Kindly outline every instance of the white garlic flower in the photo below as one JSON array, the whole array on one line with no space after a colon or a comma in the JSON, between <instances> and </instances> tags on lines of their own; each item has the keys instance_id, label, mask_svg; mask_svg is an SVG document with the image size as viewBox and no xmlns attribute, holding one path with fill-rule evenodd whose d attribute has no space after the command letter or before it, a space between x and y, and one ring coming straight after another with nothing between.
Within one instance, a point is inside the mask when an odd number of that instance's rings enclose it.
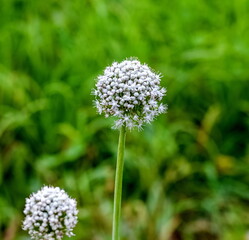
<instances>
[{"instance_id":1,"label":"white garlic flower","mask_svg":"<svg viewBox=\"0 0 249 240\"><path fill-rule=\"evenodd\" d=\"M64 234L70 237L74 235L72 231L75 226L77 222L77 217L78 211L76 207L76 200L70 198L64 190L62 190L58 187L50 187L46 186L37 192L32 194L29 198L26 199L26 203L24 213L26 216L23 222L23 230L27 230L30 235L32 239L39 240L61 240Z\"/></svg>"},{"instance_id":2,"label":"white garlic flower","mask_svg":"<svg viewBox=\"0 0 249 240\"><path fill-rule=\"evenodd\" d=\"M160 75L152 71L146 64L141 64L137 59L128 59L130 60L125 60L120 63L115 62L110 66L105 69L104 74L99 76L97 80L96 87L93 92L96 98L94 102L99 114L105 113L105 117L114 116L118 118L115 122L114 128L119 128L124 125L131 129L135 127L140 129L144 123L150 123L158 114L165 112L167 108L165 104L159 103L166 92L165 88L160 87Z\"/></svg>"}]
</instances>

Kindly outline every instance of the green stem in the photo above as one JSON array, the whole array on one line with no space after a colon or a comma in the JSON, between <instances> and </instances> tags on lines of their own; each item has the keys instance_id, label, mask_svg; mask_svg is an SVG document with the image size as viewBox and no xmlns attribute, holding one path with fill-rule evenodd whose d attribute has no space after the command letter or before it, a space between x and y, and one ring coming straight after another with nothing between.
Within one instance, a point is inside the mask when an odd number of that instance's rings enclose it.
<instances>
[{"instance_id":1,"label":"green stem","mask_svg":"<svg viewBox=\"0 0 249 240\"><path fill-rule=\"evenodd\" d=\"M120 130L119 140L118 147L117 160L116 171L115 180L114 199L113 219L112 239L113 240L119 240L119 229L121 212L121 208L122 188L123 168L124 164L124 156L125 142L126 130L126 126L122 126Z\"/></svg>"}]
</instances>

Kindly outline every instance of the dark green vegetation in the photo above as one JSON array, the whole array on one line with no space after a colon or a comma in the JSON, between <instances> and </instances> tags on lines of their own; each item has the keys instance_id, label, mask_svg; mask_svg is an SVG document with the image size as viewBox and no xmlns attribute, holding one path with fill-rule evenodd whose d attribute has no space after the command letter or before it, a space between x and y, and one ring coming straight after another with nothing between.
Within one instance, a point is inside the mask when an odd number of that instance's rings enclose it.
<instances>
[{"instance_id":1,"label":"dark green vegetation","mask_svg":"<svg viewBox=\"0 0 249 240\"><path fill-rule=\"evenodd\" d=\"M80 211L75 240L108 240L111 235L113 188L118 132L110 129L112 120L98 116L92 105L93 98L90 93L97 75L114 60L120 61L127 57L135 56L163 74L162 85L168 89L168 95L164 99L169 108L168 113L160 116L152 125L147 125L142 132L127 132L124 179L122 240L198 240L237 240L244 239L249 230L249 82L249 1L244 0L218 1L191 0L169 1L145 0L141 1L127 0L122 1L82 0L59 1L1 0L0 5L0 197L0 240L22 240L30 238L21 229L22 212L26 197L44 184L58 186L64 189L77 200Z\"/></svg>"}]
</instances>

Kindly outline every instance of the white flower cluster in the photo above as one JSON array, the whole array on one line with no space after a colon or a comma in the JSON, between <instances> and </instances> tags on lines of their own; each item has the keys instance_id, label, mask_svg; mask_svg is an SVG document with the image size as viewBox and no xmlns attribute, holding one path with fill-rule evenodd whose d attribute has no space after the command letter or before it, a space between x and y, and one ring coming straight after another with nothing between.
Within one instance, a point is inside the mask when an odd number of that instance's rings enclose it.
<instances>
[{"instance_id":1,"label":"white flower cluster","mask_svg":"<svg viewBox=\"0 0 249 240\"><path fill-rule=\"evenodd\" d=\"M78 211L76 207L76 201L68 196L66 192L58 187L49 187L45 186L40 190L36 193L32 194L29 198L26 199L26 203L24 213L26 217L23 222L23 229L28 231L32 239L41 240L61 240L65 233L68 237L75 235L71 232L75 226L77 222L77 217Z\"/></svg>"},{"instance_id":2,"label":"white flower cluster","mask_svg":"<svg viewBox=\"0 0 249 240\"><path fill-rule=\"evenodd\" d=\"M106 68L103 75L99 76L93 93L95 96L95 104L100 114L104 113L105 117L114 116L118 118L115 122L114 128L119 128L125 124L130 129L135 127L140 128L142 127L143 123L149 123L158 115L166 111L166 106L160 103L159 102L166 93L166 89L160 87L160 75L154 73L146 64L142 64L137 60L132 59L128 60L125 60L120 63L115 62L110 66Z\"/></svg>"}]
</instances>

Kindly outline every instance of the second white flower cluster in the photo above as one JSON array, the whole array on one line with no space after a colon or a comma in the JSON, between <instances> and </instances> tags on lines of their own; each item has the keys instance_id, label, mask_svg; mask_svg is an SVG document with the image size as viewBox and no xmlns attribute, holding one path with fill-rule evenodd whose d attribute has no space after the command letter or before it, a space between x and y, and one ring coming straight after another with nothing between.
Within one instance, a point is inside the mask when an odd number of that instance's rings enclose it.
<instances>
[{"instance_id":1,"label":"second white flower cluster","mask_svg":"<svg viewBox=\"0 0 249 240\"><path fill-rule=\"evenodd\" d=\"M41 240L61 240L65 233L68 237L75 235L71 232L75 226L77 222L77 217L78 211L76 207L76 201L68 196L64 191L57 187L48 187L46 186L36 193L32 194L29 198L26 199L26 203L24 213L27 216L23 222L23 229L28 231L32 239Z\"/></svg>"}]
</instances>

